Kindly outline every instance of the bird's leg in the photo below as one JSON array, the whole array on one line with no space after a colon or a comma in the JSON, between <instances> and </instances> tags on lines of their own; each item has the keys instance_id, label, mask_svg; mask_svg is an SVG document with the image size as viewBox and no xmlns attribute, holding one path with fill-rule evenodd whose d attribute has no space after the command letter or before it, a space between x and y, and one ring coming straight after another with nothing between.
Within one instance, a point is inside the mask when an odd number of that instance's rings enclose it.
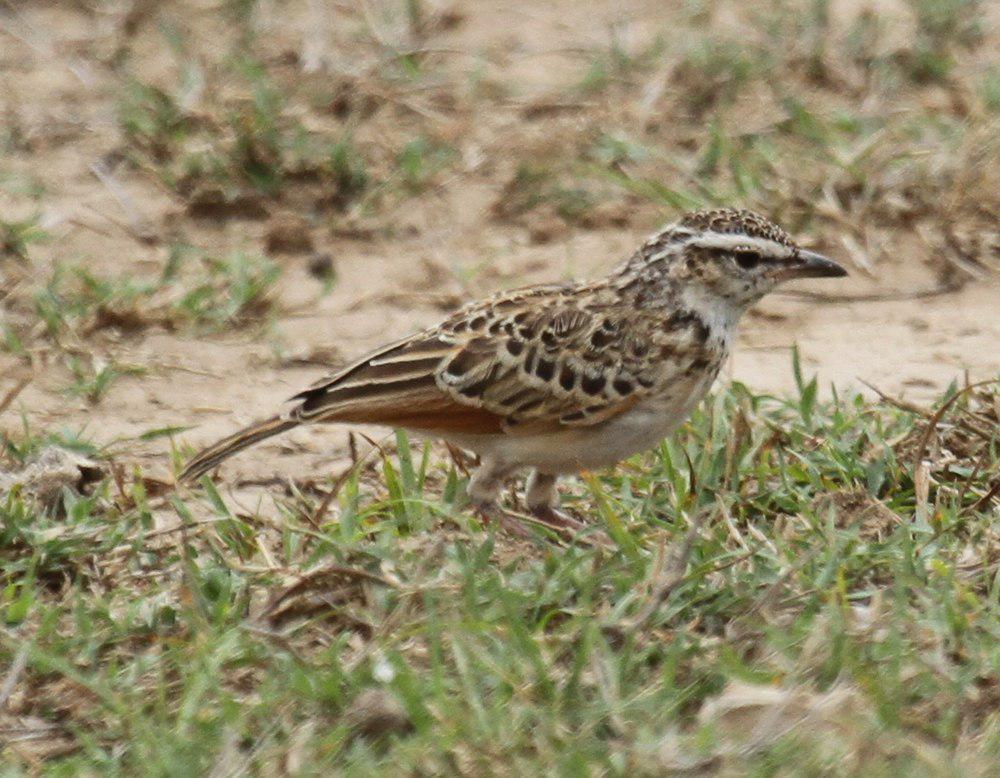
<instances>
[{"instance_id":1,"label":"bird's leg","mask_svg":"<svg viewBox=\"0 0 1000 778\"><path fill-rule=\"evenodd\" d=\"M484 457L479 467L471 477L467 488L467 492L475 512L486 522L495 523L511 534L520 537L530 537L530 533L521 521L500 506L499 497L505 479L518 468L491 457Z\"/></svg>"},{"instance_id":2,"label":"bird's leg","mask_svg":"<svg viewBox=\"0 0 1000 778\"><path fill-rule=\"evenodd\" d=\"M529 512L540 521L551 526L559 528L577 530L584 529L586 525L568 514L557 509L557 492L556 488L557 476L533 470L529 477L526 486L525 500Z\"/></svg>"}]
</instances>

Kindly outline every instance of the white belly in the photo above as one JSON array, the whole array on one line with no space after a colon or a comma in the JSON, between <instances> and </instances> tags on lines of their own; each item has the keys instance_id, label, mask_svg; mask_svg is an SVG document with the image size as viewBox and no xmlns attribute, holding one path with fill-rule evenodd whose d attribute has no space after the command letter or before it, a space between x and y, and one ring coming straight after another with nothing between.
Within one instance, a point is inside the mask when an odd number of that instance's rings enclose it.
<instances>
[{"instance_id":1,"label":"white belly","mask_svg":"<svg viewBox=\"0 0 1000 778\"><path fill-rule=\"evenodd\" d=\"M715 376L704 376L683 386L675 385L668 395L647 400L605 422L589 426L569 427L543 435L449 435L448 440L460 447L513 464L537 468L545 473L560 474L606 468L634 454L654 447L673 429L684 421L709 388Z\"/></svg>"}]
</instances>

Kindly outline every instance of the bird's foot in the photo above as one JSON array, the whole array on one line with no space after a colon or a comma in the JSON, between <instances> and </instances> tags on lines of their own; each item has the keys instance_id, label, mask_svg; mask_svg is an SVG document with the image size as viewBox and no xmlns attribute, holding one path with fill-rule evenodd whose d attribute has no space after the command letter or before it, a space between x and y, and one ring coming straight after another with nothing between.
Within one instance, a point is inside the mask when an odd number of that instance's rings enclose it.
<instances>
[{"instance_id":1,"label":"bird's foot","mask_svg":"<svg viewBox=\"0 0 1000 778\"><path fill-rule=\"evenodd\" d=\"M564 530L579 531L585 529L587 525L570 515L551 506L538 506L536 507L529 507L530 514L541 523L558 530Z\"/></svg>"},{"instance_id":2,"label":"bird's foot","mask_svg":"<svg viewBox=\"0 0 1000 778\"><path fill-rule=\"evenodd\" d=\"M613 548L614 544L604 532L587 523L580 520L565 512L549 506L529 507L530 514L537 522L550 529L566 540L573 542L596 547ZM586 534L580 535L584 530L588 530Z\"/></svg>"},{"instance_id":3,"label":"bird's foot","mask_svg":"<svg viewBox=\"0 0 1000 778\"><path fill-rule=\"evenodd\" d=\"M529 539L533 537L527 525L536 524L553 532L564 540L572 540L574 535L588 528L587 524L566 513L551 507L532 508L529 515L525 515L523 519L519 515L505 510L497 502L489 502L474 505L475 512L485 523L496 525L509 534L520 539ZM607 547L612 545L609 539L605 537L603 532L596 531L587 534L582 540L587 545L603 546Z\"/></svg>"},{"instance_id":4,"label":"bird's foot","mask_svg":"<svg viewBox=\"0 0 1000 778\"><path fill-rule=\"evenodd\" d=\"M494 524L510 534L520 538L530 538L531 535L524 523L514 515L505 510L495 502L487 502L474 505L474 509L477 515L487 524Z\"/></svg>"}]
</instances>

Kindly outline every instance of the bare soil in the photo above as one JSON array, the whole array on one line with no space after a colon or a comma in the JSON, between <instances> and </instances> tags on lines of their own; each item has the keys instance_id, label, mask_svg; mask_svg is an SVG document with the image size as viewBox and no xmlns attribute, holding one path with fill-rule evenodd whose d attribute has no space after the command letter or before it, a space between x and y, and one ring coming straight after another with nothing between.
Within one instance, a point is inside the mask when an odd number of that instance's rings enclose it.
<instances>
[{"instance_id":1,"label":"bare soil","mask_svg":"<svg viewBox=\"0 0 1000 778\"><path fill-rule=\"evenodd\" d=\"M284 399L343 361L381 343L433 323L461 301L500 288L604 272L676 211L628 196L614 199L587 224L569 223L548 212L509 219L497 218L497 207L521 158L571 158L594 126L663 136L668 149L699 142L697 119L689 115L676 131L669 98L677 74L652 67L634 90L613 84L609 94L594 96L567 88L583 79L594 51L607 51L611 37L638 51L680 19L682 3L461 2L427 6L426 35L410 41L394 4L260 3L254 13L255 49L287 96L286 110L313 133L341 134L344 122L332 102L340 85L353 85L347 111L361 111L365 93L381 105L379 117L353 126L359 143L398 149L400 139L430 133L453 149L458 158L419 195L384 199L373 209L328 218L295 193L313 185L288 179L262 212L199 216L185 197L141 165L119 161L103 179L94 170L128 146L116 117L128 77L174 89L186 57L208 73L240 35L216 3L193 0L163 3L31 3L0 5L0 111L9 141L0 168L6 182L33 182L40 196L13 184L0 188L0 217L8 221L37 215L50 240L29 245L28 260L0 259L0 280L13 286L4 304L15 318L30 309L30 296L60 262L82 263L95 274L159 273L177 239L209 251L244 250L267 253L282 266L272 324L203 333L153 324L132 332L109 328L82 335L73 348L145 371L119 377L97 403L67 394L68 373L59 348L39 338L30 344L30 358L0 351L0 397L23 376L31 379L1 422L16 428L18 410L35 429L81 429L99 444L117 442L150 473L168 477L167 442L135 439L147 430L171 426L193 427L179 439L197 446L276 409ZM952 382L990 378L1000 373L1000 287L993 271L996 256L996 160L987 156L960 169L986 177L969 185L994 194L955 231L987 249L957 271L955 257L942 257L941 213L882 221L830 206L798 236L850 266L851 278L800 287L815 297L774 296L747 317L725 380L738 379L761 391L792 391L790 347L798 343L805 369L839 389L866 391L864 381L890 393L925 400ZM344 429L303 429L262 446L230 467L246 478L328 471L343 457ZM392 51L379 40L425 49L440 73L409 90L382 84L376 76ZM976 48L959 55L958 73L982 73L984 52L1000 48L995 7ZM943 113L975 110L953 106L959 90L933 85L910 90L914 106L940 105ZM833 2L833 28L847 30L873 3ZM708 22L721 31L740 29L739 4L716 4ZM336 273L329 291L308 270L317 255L329 255ZM744 115L747 123L767 122L772 106L748 93ZM191 99L191 114L209 111L209 95ZM182 30L182 53L168 44L170 30ZM905 3L878 3L904 21ZM211 83L211 97L224 103L227 85ZM663 183L671 186L677 169L663 164ZM997 120L972 117L995 132ZM844 105L860 100L844 91ZM970 214L961 201L953 213Z\"/></svg>"}]
</instances>

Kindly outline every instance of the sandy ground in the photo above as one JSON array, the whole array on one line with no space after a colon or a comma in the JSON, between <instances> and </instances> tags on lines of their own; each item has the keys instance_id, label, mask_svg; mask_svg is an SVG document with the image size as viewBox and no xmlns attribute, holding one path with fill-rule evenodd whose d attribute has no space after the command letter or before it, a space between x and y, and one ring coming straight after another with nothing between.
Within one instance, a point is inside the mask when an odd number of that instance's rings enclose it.
<instances>
[{"instance_id":1,"label":"sandy ground","mask_svg":"<svg viewBox=\"0 0 1000 778\"><path fill-rule=\"evenodd\" d=\"M489 216L511 161L484 140L517 120L517 113L477 121L463 148L474 159L477 148L488 148L488 158L430 193L396 207L394 237L345 238L318 227L312 231L315 250L333 256L338 279L328 295L307 272L303 256L276 256L285 266L279 289L283 312L266 338L230 331L201 338L151 327L137 335L103 336L99 350L149 372L120 378L98 405L65 394L66 373L52 352L41 348L31 365L0 352L0 394L26 373L32 380L1 422L12 429L20 410L35 429L80 429L100 443L114 442L154 472L166 475L165 441L130 441L148 429L176 425L195 427L182 438L198 445L275 409L283 399L327 372L315 358L338 362L441 318L455 303L499 288L600 273L612 266L656 226L657 217L643 211L624 228L567 229L547 243L537 244L522 226L498 223ZM111 16L86 14L60 4L36 3L0 18L0 111L31 137L30 151L11 151L2 162L2 172L32 178L45 188L37 203L9 189L0 192L0 214L19 218L39 207L51 241L34 246L21 285L46 279L54 262L81 260L101 272L150 272L163 265L169 247L163 237L180 221L188 238L204 246L260 248L267 223L253 220L205 221L187 217L180 199L138 169L118 168L112 188L95 176L92 166L119 142L114 117L121 81L103 65ZM850 279L801 287L831 299L802 299L791 294L768 299L746 318L725 380L738 379L759 390L784 392L793 388L789 347L798 343L804 366L826 386L861 390L865 381L887 392L925 401L954 381L995 377L1000 371L1000 287L995 277L974 278L954 292L914 296L939 284L925 239L917 231L887 230L870 270L862 267L845 246L827 242L819 246L853 270ZM518 83L522 100L547 95L580 67L572 48L605 40L607 23L623 4L599 3L586 15L562 2L537 11L532 3L470 3L463 7L463 22L434 44L484 55L493 72ZM240 460L234 471L252 477L304 467L322 471L341 456L344 430L298 430ZM153 34L136 38L141 68L150 77L171 67ZM665 17L658 3L627 4L639 38ZM309 38L308 19L292 6L289 36ZM132 236L137 220L161 239L146 244ZM295 454L277 467L272 458L279 452Z\"/></svg>"}]
</instances>

